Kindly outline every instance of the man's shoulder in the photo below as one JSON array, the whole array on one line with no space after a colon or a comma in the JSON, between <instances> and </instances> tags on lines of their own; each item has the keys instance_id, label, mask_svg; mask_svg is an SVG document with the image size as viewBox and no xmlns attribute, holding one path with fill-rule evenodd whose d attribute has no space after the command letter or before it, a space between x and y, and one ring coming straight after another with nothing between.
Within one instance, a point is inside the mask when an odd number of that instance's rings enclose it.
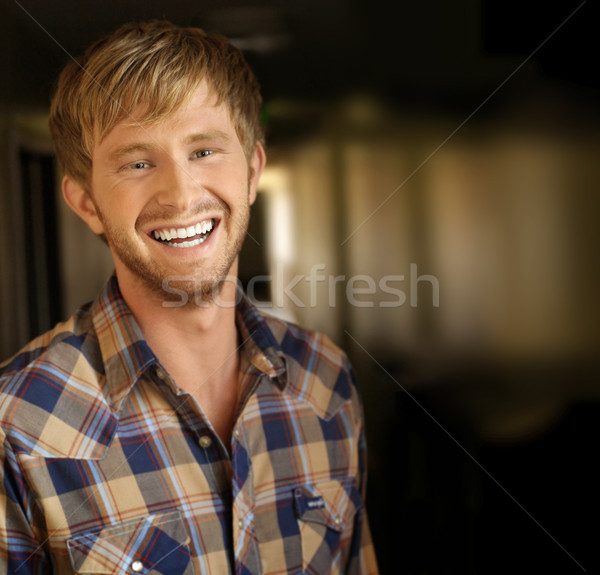
<instances>
[{"instance_id":1,"label":"man's shoulder","mask_svg":"<svg viewBox=\"0 0 600 575\"><path fill-rule=\"evenodd\" d=\"M82 448L77 451L89 455L99 448L99 440L86 422L90 418L97 422L102 418L110 416L110 408L106 403L99 387L103 369L87 307L84 307L67 320L29 343L15 355L0 366L0 427L19 451L49 457L74 455L73 451L75 444Z\"/></svg>"},{"instance_id":2,"label":"man's shoulder","mask_svg":"<svg viewBox=\"0 0 600 575\"><path fill-rule=\"evenodd\" d=\"M308 360L312 364L316 356L326 361L335 369L345 369L349 367L349 363L346 353L328 336L321 332L308 329L294 323L271 316L263 314L266 322L282 351L288 356L305 365Z\"/></svg>"},{"instance_id":3,"label":"man's shoulder","mask_svg":"<svg viewBox=\"0 0 600 575\"><path fill-rule=\"evenodd\" d=\"M84 340L91 335L92 329L89 314L89 305L85 305L68 319L58 324L52 329L40 335L29 342L10 358L0 363L0 392L4 388L7 380L41 363L49 363L59 366L67 359L64 352L66 346L82 349Z\"/></svg>"}]
</instances>

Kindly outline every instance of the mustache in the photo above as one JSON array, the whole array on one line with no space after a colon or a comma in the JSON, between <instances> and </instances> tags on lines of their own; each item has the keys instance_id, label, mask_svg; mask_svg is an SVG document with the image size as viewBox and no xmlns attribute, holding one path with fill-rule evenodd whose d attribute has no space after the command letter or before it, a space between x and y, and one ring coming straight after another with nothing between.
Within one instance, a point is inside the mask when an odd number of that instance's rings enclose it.
<instances>
[{"instance_id":1,"label":"mustache","mask_svg":"<svg viewBox=\"0 0 600 575\"><path fill-rule=\"evenodd\" d=\"M163 222L167 221L176 226L178 221L184 223L195 219L202 220L208 215L214 216L215 214L230 215L230 209L225 203L215 198L205 198L195 204L185 211L178 211L157 207L150 207L139 215L136 222L137 226L146 226L150 224Z\"/></svg>"}]
</instances>

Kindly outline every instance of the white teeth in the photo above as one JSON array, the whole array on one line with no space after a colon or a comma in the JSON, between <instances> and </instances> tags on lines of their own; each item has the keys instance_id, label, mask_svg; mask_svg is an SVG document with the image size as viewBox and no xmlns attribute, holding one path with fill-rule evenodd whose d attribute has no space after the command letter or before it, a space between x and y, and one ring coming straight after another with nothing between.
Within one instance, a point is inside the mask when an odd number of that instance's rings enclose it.
<instances>
[{"instance_id":1,"label":"white teeth","mask_svg":"<svg viewBox=\"0 0 600 575\"><path fill-rule=\"evenodd\" d=\"M184 248L193 247L202 243L205 241L205 238L196 238L196 239L188 241L186 241L178 243L168 243L167 245L172 246L170 247Z\"/></svg>"},{"instance_id":2,"label":"white teeth","mask_svg":"<svg viewBox=\"0 0 600 575\"><path fill-rule=\"evenodd\" d=\"M170 240L177 238L180 239L191 238L197 235L203 235L212 230L214 226L212 218L210 219L186 228L154 230L153 234L155 239L167 242L167 245L175 247L192 247L201 243L207 238L203 237L194 239L196 240L175 243L170 243Z\"/></svg>"}]
</instances>

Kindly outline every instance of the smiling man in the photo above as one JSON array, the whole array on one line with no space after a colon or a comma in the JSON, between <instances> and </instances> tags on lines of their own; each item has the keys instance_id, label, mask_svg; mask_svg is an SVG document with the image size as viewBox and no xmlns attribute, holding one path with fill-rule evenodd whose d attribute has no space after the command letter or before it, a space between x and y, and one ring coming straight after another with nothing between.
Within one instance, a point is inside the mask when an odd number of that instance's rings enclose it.
<instances>
[{"instance_id":1,"label":"smiling man","mask_svg":"<svg viewBox=\"0 0 600 575\"><path fill-rule=\"evenodd\" d=\"M79 62L69 64L61 74L51 108L50 125L63 175L65 202L109 245L116 271L97 298L50 332L39 337L0 368L0 573L297 574L377 573L364 505L366 461L362 408L354 376L346 356L325 337L259 314L236 285L237 262L265 159L258 84L239 51L221 37L163 22L127 25L91 46Z\"/></svg>"}]
</instances>

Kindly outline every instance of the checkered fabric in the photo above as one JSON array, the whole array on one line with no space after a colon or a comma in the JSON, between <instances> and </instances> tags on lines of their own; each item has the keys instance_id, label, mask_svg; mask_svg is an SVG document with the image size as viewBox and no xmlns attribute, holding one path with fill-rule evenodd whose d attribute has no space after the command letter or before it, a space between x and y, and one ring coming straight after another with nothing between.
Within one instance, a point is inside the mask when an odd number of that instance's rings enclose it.
<instances>
[{"instance_id":1,"label":"checkered fabric","mask_svg":"<svg viewBox=\"0 0 600 575\"><path fill-rule=\"evenodd\" d=\"M377 569L364 508L365 480L365 443L361 404L352 369L343 353L324 337L262 315L243 297L237 308L237 323L242 345L240 383L243 395L229 448L225 447L191 396L179 389L151 351L119 291L114 275L93 304L85 306L64 323L32 342L0 369L0 573L186 574L374 574Z\"/></svg>"}]
</instances>

